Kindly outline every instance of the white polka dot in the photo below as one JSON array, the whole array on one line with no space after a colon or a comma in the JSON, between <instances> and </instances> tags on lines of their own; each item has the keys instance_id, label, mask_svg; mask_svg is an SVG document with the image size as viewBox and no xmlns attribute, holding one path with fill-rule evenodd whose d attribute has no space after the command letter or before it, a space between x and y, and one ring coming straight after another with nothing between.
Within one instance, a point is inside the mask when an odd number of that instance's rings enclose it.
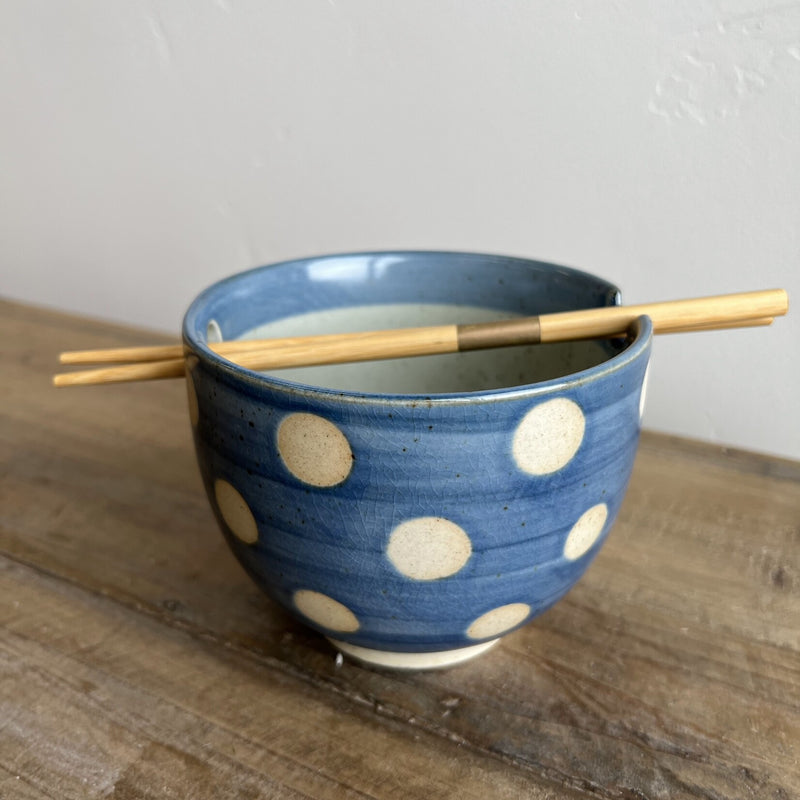
<instances>
[{"instance_id":1,"label":"white polka dot","mask_svg":"<svg viewBox=\"0 0 800 800\"><path fill-rule=\"evenodd\" d=\"M323 627L333 631L344 632L356 632L360 626L359 621L351 610L338 601L324 594L306 589L295 592L293 599L296 608L305 616L312 621Z\"/></svg>"},{"instance_id":2,"label":"white polka dot","mask_svg":"<svg viewBox=\"0 0 800 800\"><path fill-rule=\"evenodd\" d=\"M189 364L187 361L186 368L186 382L188 406L190 421L192 426L197 426L199 419L199 408L197 395Z\"/></svg>"},{"instance_id":3,"label":"white polka dot","mask_svg":"<svg viewBox=\"0 0 800 800\"><path fill-rule=\"evenodd\" d=\"M513 438L512 451L514 459L521 470L533 475L544 475L552 473L566 466L578 450L583 439L585 428L585 417L579 406L572 400L565 398L557 398L541 403L527 412L518 426Z\"/></svg>"},{"instance_id":4,"label":"white polka dot","mask_svg":"<svg viewBox=\"0 0 800 800\"><path fill-rule=\"evenodd\" d=\"M494 609L477 618L467 629L467 636L473 639L482 639L496 636L514 627L523 621L531 612L530 606L524 603L512 603Z\"/></svg>"},{"instance_id":5,"label":"white polka dot","mask_svg":"<svg viewBox=\"0 0 800 800\"><path fill-rule=\"evenodd\" d=\"M218 507L226 523L233 533L242 541L248 544L254 544L258 539L258 530L253 514L242 496L231 484L219 478L215 483L215 496Z\"/></svg>"},{"instance_id":6,"label":"white polka dot","mask_svg":"<svg viewBox=\"0 0 800 800\"><path fill-rule=\"evenodd\" d=\"M278 450L289 471L305 483L321 487L333 486L345 480L351 471L353 460L353 455L349 444L343 433L332 423L317 415L306 413L293 413L286 417L279 426L277 436Z\"/></svg>"},{"instance_id":7,"label":"white polka dot","mask_svg":"<svg viewBox=\"0 0 800 800\"><path fill-rule=\"evenodd\" d=\"M608 515L608 508L603 502L592 507L583 514L571 529L564 547L564 557L570 560L575 560L582 556L590 549L602 532Z\"/></svg>"},{"instance_id":8,"label":"white polka dot","mask_svg":"<svg viewBox=\"0 0 800 800\"><path fill-rule=\"evenodd\" d=\"M645 408L649 377L650 377L650 364L648 363L643 380L639 402L639 417L641 422L643 417Z\"/></svg>"},{"instance_id":9,"label":"white polka dot","mask_svg":"<svg viewBox=\"0 0 800 800\"><path fill-rule=\"evenodd\" d=\"M419 517L399 524L391 533L387 549L387 556L398 571L409 578L425 581L447 577L459 571L467 562L472 552L470 539L463 529L449 520L439 517Z\"/></svg>"}]
</instances>

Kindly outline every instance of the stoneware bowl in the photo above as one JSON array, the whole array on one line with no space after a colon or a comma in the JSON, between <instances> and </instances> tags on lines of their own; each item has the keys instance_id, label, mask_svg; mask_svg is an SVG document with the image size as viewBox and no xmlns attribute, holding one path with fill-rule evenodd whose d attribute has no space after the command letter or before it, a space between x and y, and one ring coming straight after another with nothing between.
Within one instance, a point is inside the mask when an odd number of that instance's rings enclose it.
<instances>
[{"instance_id":1,"label":"stoneware bowl","mask_svg":"<svg viewBox=\"0 0 800 800\"><path fill-rule=\"evenodd\" d=\"M513 348L260 374L234 365L210 350L208 341L490 320L620 303L619 290L602 279L561 266L513 258L460 253L396 252L326 256L278 264L238 274L207 289L191 304L184 321L189 409L199 465L210 502L232 551L259 586L288 611L326 636L345 654L377 666L419 669L451 665L475 656L552 605L574 585L596 555L617 515L630 475L639 436L644 378L651 344L651 321L641 317L626 339Z\"/></svg>"}]
</instances>

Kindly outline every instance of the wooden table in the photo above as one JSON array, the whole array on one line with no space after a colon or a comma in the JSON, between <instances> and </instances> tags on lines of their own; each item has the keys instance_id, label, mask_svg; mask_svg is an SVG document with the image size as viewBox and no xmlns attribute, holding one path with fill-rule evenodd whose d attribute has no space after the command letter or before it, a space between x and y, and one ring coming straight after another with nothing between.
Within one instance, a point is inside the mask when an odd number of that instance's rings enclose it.
<instances>
[{"instance_id":1,"label":"wooden table","mask_svg":"<svg viewBox=\"0 0 800 800\"><path fill-rule=\"evenodd\" d=\"M508 638L488 655L448 671L411 674L374 671L340 660L324 639L290 619L255 588L225 546L203 493L192 449L182 381L58 390L49 386L58 350L159 340L152 335L0 301L0 761L0 798L585 798L800 798L800 464L645 433L628 496L610 540L580 584L554 608Z\"/></svg>"}]
</instances>

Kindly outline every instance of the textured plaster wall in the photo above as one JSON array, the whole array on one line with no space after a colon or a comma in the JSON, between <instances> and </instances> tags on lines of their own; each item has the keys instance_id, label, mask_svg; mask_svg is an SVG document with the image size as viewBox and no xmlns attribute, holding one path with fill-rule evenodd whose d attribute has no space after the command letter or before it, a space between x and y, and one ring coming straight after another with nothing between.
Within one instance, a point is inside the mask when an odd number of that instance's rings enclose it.
<instances>
[{"instance_id":1,"label":"textured plaster wall","mask_svg":"<svg viewBox=\"0 0 800 800\"><path fill-rule=\"evenodd\" d=\"M130 2L13 0L0 6L0 295L176 332L185 306L198 290L223 275L255 264L321 252L395 247L468 249L537 257L582 267L618 282L628 303L784 285L800 305L800 3L747 0L579 0L523 1L337 0ZM800 459L800 309L772 329L660 338L656 343L645 426Z\"/></svg>"}]
</instances>

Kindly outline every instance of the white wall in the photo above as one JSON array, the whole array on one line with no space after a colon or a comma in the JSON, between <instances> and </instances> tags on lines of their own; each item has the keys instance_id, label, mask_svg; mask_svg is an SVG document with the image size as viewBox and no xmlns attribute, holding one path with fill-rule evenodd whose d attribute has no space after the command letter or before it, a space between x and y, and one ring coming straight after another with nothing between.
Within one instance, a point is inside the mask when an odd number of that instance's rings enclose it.
<instances>
[{"instance_id":1,"label":"white wall","mask_svg":"<svg viewBox=\"0 0 800 800\"><path fill-rule=\"evenodd\" d=\"M212 280L251 265L324 252L398 247L491 251L554 260L596 272L620 284L627 303L783 285L800 303L800 5L752 0L513 0L402 0L195 0L110 3L105 0L11 0L0 7L0 295L176 332L189 299ZM650 388L647 427L800 459L800 313L799 309L770 329L658 338Z\"/></svg>"}]
</instances>

